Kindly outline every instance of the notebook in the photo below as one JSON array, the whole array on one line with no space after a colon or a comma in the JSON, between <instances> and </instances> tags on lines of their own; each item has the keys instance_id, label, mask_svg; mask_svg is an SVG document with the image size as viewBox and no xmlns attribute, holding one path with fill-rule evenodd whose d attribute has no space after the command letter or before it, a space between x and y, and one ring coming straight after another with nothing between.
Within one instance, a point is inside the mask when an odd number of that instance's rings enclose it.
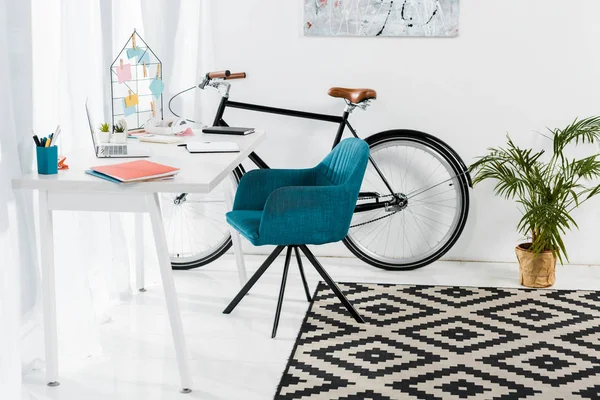
<instances>
[{"instance_id":1,"label":"notebook","mask_svg":"<svg viewBox=\"0 0 600 400\"><path fill-rule=\"evenodd\" d=\"M234 142L192 142L185 145L189 153L234 153L240 151L238 144Z\"/></svg>"},{"instance_id":2,"label":"notebook","mask_svg":"<svg viewBox=\"0 0 600 400\"><path fill-rule=\"evenodd\" d=\"M90 169L91 173L86 171L86 173L96 176L100 174L110 178L109 180L120 182L136 182L172 177L178 173L180 169L144 160L134 161L116 164L92 167Z\"/></svg>"},{"instance_id":3,"label":"notebook","mask_svg":"<svg viewBox=\"0 0 600 400\"><path fill-rule=\"evenodd\" d=\"M85 173L99 178L107 180L114 183L126 183L124 184L131 183L145 182L154 181L160 181L169 180L173 179L174 175L158 178L141 180L137 181L126 182L122 182L118 180L107 175L102 174L92 170L85 170Z\"/></svg>"},{"instance_id":4,"label":"notebook","mask_svg":"<svg viewBox=\"0 0 600 400\"><path fill-rule=\"evenodd\" d=\"M241 135L245 135L253 133L255 130L254 128L236 127L228 127L216 126L214 127L209 127L203 128L202 132L210 134L220 134Z\"/></svg>"}]
</instances>

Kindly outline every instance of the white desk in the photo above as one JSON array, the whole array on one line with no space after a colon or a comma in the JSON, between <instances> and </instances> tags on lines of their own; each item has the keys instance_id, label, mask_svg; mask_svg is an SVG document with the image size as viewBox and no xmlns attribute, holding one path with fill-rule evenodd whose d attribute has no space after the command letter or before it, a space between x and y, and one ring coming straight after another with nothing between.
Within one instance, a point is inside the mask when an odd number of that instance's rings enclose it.
<instances>
[{"instance_id":1,"label":"white desk","mask_svg":"<svg viewBox=\"0 0 600 400\"><path fill-rule=\"evenodd\" d=\"M180 375L182 392L190 392L192 384L182 324L161 213L158 194L163 192L208 193L229 175L258 145L266 137L262 131L244 137L234 136L206 135L197 132L196 136L186 140L234 141L238 143L241 151L237 153L211 154L189 154L185 148L174 145L148 144L152 152L150 160L180 168L179 174L172 180L119 185L85 174L85 170L91 166L116 163L133 160L116 158L98 159L93 154L91 145L76 154L68 154L67 163L71 169L53 175L39 175L35 172L12 181L13 189L39 191L39 223L40 227L41 259L46 369L46 379L49 386L58 386L58 361L53 242L53 224L52 211L57 210L125 212L136 213L136 272L137 288L143 288L142 228L142 213L149 213L152 227ZM241 283L245 283L246 275L239 234L232 229L232 238ZM231 210L232 192L226 190L227 207Z\"/></svg>"}]
</instances>

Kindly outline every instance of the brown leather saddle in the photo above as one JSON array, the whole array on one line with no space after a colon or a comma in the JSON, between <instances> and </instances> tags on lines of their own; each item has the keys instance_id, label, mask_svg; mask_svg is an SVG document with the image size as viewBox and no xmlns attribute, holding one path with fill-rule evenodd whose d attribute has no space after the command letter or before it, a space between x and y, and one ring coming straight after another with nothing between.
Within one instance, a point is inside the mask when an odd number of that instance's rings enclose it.
<instances>
[{"instance_id":1,"label":"brown leather saddle","mask_svg":"<svg viewBox=\"0 0 600 400\"><path fill-rule=\"evenodd\" d=\"M354 89L337 87L333 87L328 90L328 94L333 97L339 98L343 98L352 103L356 104L369 99L376 99L377 95L376 91L372 89Z\"/></svg>"}]
</instances>

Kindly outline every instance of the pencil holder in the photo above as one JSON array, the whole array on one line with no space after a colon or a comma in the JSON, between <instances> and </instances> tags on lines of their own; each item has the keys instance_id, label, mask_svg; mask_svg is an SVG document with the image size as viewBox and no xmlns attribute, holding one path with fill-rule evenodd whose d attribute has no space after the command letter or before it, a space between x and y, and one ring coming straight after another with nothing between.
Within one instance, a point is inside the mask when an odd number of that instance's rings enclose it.
<instances>
[{"instance_id":1,"label":"pencil holder","mask_svg":"<svg viewBox=\"0 0 600 400\"><path fill-rule=\"evenodd\" d=\"M38 146L37 148L36 146L37 165L38 174L43 174L47 175L52 174L57 174L58 170L58 151L57 146L44 147Z\"/></svg>"}]
</instances>

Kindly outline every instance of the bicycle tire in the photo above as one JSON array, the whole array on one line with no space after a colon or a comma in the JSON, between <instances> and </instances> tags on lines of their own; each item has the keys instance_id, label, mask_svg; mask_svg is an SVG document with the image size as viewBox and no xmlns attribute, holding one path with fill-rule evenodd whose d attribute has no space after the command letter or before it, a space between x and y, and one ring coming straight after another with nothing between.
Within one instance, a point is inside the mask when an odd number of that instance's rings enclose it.
<instances>
[{"instance_id":1,"label":"bicycle tire","mask_svg":"<svg viewBox=\"0 0 600 400\"><path fill-rule=\"evenodd\" d=\"M387 270L411 270L423 267L437 260L449 251L459 238L466 224L469 212L469 188L471 184L471 179L464 163L451 147L439 139L429 134L420 131L399 129L386 131L375 134L364 139L372 149L380 144L396 140L413 141L434 150L451 166L458 179L462 199L459 221L449 238L436 252L420 260L405 263L399 262L392 263L379 260L363 251L353 240L350 234L343 239L344 245L357 257L363 261L375 267Z\"/></svg>"}]
</instances>

